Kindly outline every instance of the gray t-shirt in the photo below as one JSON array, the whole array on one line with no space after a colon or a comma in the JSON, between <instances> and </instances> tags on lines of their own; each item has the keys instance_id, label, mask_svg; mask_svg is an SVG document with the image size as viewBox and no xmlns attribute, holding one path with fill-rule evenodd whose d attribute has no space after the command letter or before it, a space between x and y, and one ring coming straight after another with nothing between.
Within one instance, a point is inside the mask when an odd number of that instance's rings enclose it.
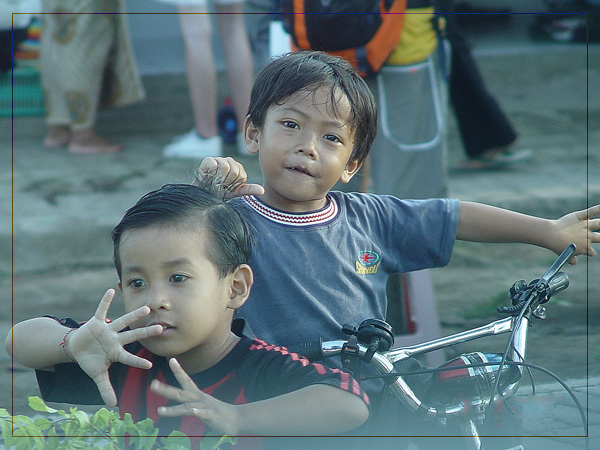
<instances>
[{"instance_id":1,"label":"gray t-shirt","mask_svg":"<svg viewBox=\"0 0 600 450\"><path fill-rule=\"evenodd\" d=\"M366 194L330 192L328 204L321 210L308 213L289 213L272 208L252 196L230 200L249 220L256 228L257 244L250 262L255 275L255 281L249 298L238 314L247 319L253 332L262 339L278 345L290 346L323 338L327 340L344 339L341 326L346 323L356 325L368 318L385 319L387 305L386 284L390 275L446 265L449 261L456 235L459 204L458 200L438 199L408 201L389 196Z\"/></svg>"}]
</instances>

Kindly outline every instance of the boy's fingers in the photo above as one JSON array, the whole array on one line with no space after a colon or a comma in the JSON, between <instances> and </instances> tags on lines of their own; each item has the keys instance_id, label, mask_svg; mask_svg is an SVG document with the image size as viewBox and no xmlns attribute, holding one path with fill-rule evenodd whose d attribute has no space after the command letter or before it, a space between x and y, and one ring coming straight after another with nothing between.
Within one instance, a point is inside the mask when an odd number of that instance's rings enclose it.
<instances>
[{"instance_id":1,"label":"boy's fingers","mask_svg":"<svg viewBox=\"0 0 600 450\"><path fill-rule=\"evenodd\" d=\"M203 396L208 395L198 390L192 392L184 390L168 385L157 380L154 380L151 385L151 390L155 393L162 396L179 404L167 407L159 407L158 410L159 415L164 416L184 416L197 415L197 412L201 406Z\"/></svg>"},{"instance_id":2,"label":"boy's fingers","mask_svg":"<svg viewBox=\"0 0 600 450\"><path fill-rule=\"evenodd\" d=\"M152 363L145 359L138 356L131 354L123 349L119 353L118 357L118 361L123 364L132 367L143 369L149 369L152 367Z\"/></svg>"},{"instance_id":3,"label":"boy's fingers","mask_svg":"<svg viewBox=\"0 0 600 450\"><path fill-rule=\"evenodd\" d=\"M157 394L158 394L169 399L174 400L176 396L179 396L178 391L182 391L179 389L174 387L167 384L161 382L155 379L151 383L151 390Z\"/></svg>"},{"instance_id":4,"label":"boy's fingers","mask_svg":"<svg viewBox=\"0 0 600 450\"><path fill-rule=\"evenodd\" d=\"M151 384L151 391L161 396L173 401L181 404L186 403L194 402L198 400L198 392L192 392L181 389L161 382L155 379Z\"/></svg>"},{"instance_id":5,"label":"boy's fingers","mask_svg":"<svg viewBox=\"0 0 600 450\"><path fill-rule=\"evenodd\" d=\"M589 208L576 212L576 216L578 220L583 220L590 219L599 214L600 214L600 204L599 204Z\"/></svg>"},{"instance_id":6,"label":"boy's fingers","mask_svg":"<svg viewBox=\"0 0 600 450\"><path fill-rule=\"evenodd\" d=\"M201 174L209 174L216 171L218 167L218 163L216 159L213 157L207 157L201 162L199 170Z\"/></svg>"},{"instance_id":7,"label":"boy's fingers","mask_svg":"<svg viewBox=\"0 0 600 450\"><path fill-rule=\"evenodd\" d=\"M241 186L240 186L236 192L237 196L254 195L263 195L265 191L263 186L262 186L258 184L245 184Z\"/></svg>"},{"instance_id":8,"label":"boy's fingers","mask_svg":"<svg viewBox=\"0 0 600 450\"><path fill-rule=\"evenodd\" d=\"M167 417L195 416L201 419L205 419L211 416L203 410L198 408L198 406L192 403L183 403L178 405L169 407L160 407L156 410L160 416Z\"/></svg>"},{"instance_id":9,"label":"boy's fingers","mask_svg":"<svg viewBox=\"0 0 600 450\"><path fill-rule=\"evenodd\" d=\"M200 390L194 382L189 376L183 369L179 363L174 357L169 360L169 365L175 376L177 380L181 386L183 390L194 392L200 392Z\"/></svg>"},{"instance_id":10,"label":"boy's fingers","mask_svg":"<svg viewBox=\"0 0 600 450\"><path fill-rule=\"evenodd\" d=\"M100 302L94 315L94 317L100 320L105 320L107 316L110 306L115 294L115 289L108 289L103 296Z\"/></svg>"},{"instance_id":11,"label":"boy's fingers","mask_svg":"<svg viewBox=\"0 0 600 450\"><path fill-rule=\"evenodd\" d=\"M111 328L117 332L124 329L140 318L147 316L151 312L149 306L143 306L135 310L125 314L111 322Z\"/></svg>"},{"instance_id":12,"label":"boy's fingers","mask_svg":"<svg viewBox=\"0 0 600 450\"><path fill-rule=\"evenodd\" d=\"M119 333L119 341L121 345L125 345L136 341L159 335L162 333L163 329L161 325L152 325L152 326L137 328L125 331Z\"/></svg>"},{"instance_id":13,"label":"boy's fingers","mask_svg":"<svg viewBox=\"0 0 600 450\"><path fill-rule=\"evenodd\" d=\"M600 204L598 204L587 209L587 214L585 215L589 218L591 218L599 214L600 214Z\"/></svg>"},{"instance_id":14,"label":"boy's fingers","mask_svg":"<svg viewBox=\"0 0 600 450\"><path fill-rule=\"evenodd\" d=\"M109 376L107 371L97 375L93 379L103 400L107 406L112 407L116 406L117 402L116 395L110 381Z\"/></svg>"}]
</instances>

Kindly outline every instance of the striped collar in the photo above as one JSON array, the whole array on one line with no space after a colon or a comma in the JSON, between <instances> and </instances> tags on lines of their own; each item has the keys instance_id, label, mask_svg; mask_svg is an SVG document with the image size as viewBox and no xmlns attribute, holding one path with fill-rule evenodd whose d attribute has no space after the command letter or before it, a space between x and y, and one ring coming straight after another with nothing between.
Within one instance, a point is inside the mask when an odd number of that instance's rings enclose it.
<instances>
[{"instance_id":1,"label":"striped collar","mask_svg":"<svg viewBox=\"0 0 600 450\"><path fill-rule=\"evenodd\" d=\"M262 202L255 196L246 196L242 198L248 205L260 215L273 222L281 224L299 227L321 225L328 223L336 219L339 213L339 207L338 200L333 196L327 195L328 203L321 209L316 211L305 213L292 213L279 210L271 207Z\"/></svg>"}]
</instances>

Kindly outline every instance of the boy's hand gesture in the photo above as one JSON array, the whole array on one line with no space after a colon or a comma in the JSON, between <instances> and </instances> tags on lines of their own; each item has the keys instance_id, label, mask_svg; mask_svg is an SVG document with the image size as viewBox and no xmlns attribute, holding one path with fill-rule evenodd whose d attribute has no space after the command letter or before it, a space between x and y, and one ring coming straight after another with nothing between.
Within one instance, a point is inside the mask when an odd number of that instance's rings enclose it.
<instances>
[{"instance_id":1,"label":"boy's hand gesture","mask_svg":"<svg viewBox=\"0 0 600 450\"><path fill-rule=\"evenodd\" d=\"M156 325L120 332L138 319L150 313L150 308L144 306L124 315L112 322L106 323L107 313L115 294L114 289L109 289L104 295L94 315L90 320L70 334L65 344L66 351L89 376L93 379L104 401L108 406L113 407L117 405L117 399L109 378L108 369L113 362L117 362L134 367L145 369L149 369L152 365L150 361L136 356L124 350L123 346L135 341L160 334L162 330L161 325Z\"/></svg>"},{"instance_id":2,"label":"boy's hand gesture","mask_svg":"<svg viewBox=\"0 0 600 450\"><path fill-rule=\"evenodd\" d=\"M159 415L167 417L180 416L194 416L201 420L214 431L221 435L238 436L238 414L235 406L221 401L201 391L183 369L175 358L171 358L169 362L170 367L181 387L177 388L155 380L151 383L151 390L157 394L179 403L178 405L158 408Z\"/></svg>"},{"instance_id":3,"label":"boy's hand gesture","mask_svg":"<svg viewBox=\"0 0 600 450\"><path fill-rule=\"evenodd\" d=\"M247 174L242 164L229 157L207 157L201 163L196 172L196 184L213 189L220 193L225 200L239 196L250 195L260 195L264 194L264 188L257 184L247 184Z\"/></svg>"},{"instance_id":4,"label":"boy's hand gesture","mask_svg":"<svg viewBox=\"0 0 600 450\"><path fill-rule=\"evenodd\" d=\"M569 260L570 265L577 262L575 255L583 255L594 256L598 253L591 245L594 243L600 243L600 234L596 232L600 229L600 219L591 219L600 213L600 204L584 210L573 212L558 219L555 222L557 229L557 239L552 240L557 244L551 248L555 253L559 254L571 243L576 244L576 250L573 256Z\"/></svg>"}]
</instances>

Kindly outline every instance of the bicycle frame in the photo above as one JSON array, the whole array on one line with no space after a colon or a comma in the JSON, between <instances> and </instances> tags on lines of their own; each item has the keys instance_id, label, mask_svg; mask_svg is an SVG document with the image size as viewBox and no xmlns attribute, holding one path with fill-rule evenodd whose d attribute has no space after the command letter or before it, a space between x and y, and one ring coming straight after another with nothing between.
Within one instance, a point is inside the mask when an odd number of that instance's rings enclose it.
<instances>
[{"instance_id":1,"label":"bicycle frame","mask_svg":"<svg viewBox=\"0 0 600 450\"><path fill-rule=\"evenodd\" d=\"M387 352L378 352L374 353L370 363L380 374L389 374L395 372L394 363L398 362L436 350L442 349L453 345L470 341L484 337L508 333L515 329L516 318L508 317L477 328L412 346L397 348ZM394 395L412 411L421 410L426 419L461 414L467 406L461 402L449 407L445 407L444 411L429 405L425 405L414 393L402 376L398 376L389 386ZM512 353L513 361L520 361L524 360L526 348L527 333L529 317L523 316L518 324L514 340L515 344ZM328 341L321 344L324 357L328 358L340 355L347 341ZM519 381L506 387L500 395L504 398L511 398L518 389ZM358 343L358 356L363 357L368 351L368 347Z\"/></svg>"}]
</instances>

